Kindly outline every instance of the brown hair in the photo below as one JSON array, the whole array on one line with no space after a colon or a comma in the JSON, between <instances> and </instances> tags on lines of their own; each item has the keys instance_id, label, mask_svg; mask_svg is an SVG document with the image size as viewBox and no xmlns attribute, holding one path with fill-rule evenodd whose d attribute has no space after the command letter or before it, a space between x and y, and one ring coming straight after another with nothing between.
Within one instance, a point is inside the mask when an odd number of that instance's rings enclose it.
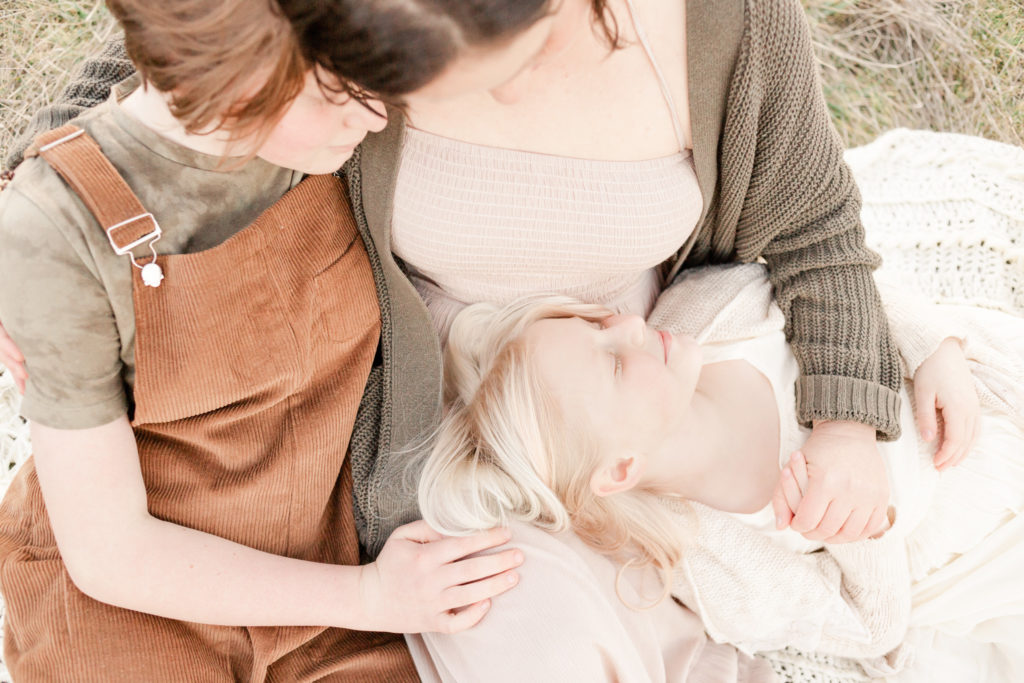
<instances>
[{"instance_id":1,"label":"brown hair","mask_svg":"<svg viewBox=\"0 0 1024 683\"><path fill-rule=\"evenodd\" d=\"M148 84L169 95L171 111L191 134L218 127L229 130L234 138L266 135L302 89L309 66L288 21L273 0L107 0L108 7L124 29L126 50L137 69Z\"/></svg>"},{"instance_id":2,"label":"brown hair","mask_svg":"<svg viewBox=\"0 0 1024 683\"><path fill-rule=\"evenodd\" d=\"M307 60L322 67L324 71L358 83L361 88L393 103L431 81L466 47L477 47L505 40L528 28L551 11L552 6L567 0L320 0L279 0L281 10L291 21ZM611 48L619 48L619 32L614 16L607 10L607 0L590 0L593 19Z\"/></svg>"},{"instance_id":3,"label":"brown hair","mask_svg":"<svg viewBox=\"0 0 1024 683\"><path fill-rule=\"evenodd\" d=\"M323 92L363 101L377 97L395 103L437 76L466 47L499 42L523 31L551 11L551 4L567 0L158 0L107 0L107 5L124 29L127 53L147 83L170 96L170 110L192 134L218 127L230 131L234 139L266 136L293 99L302 91L306 73L313 68ZM612 48L619 47L618 28L604 0L590 0L595 22Z\"/></svg>"}]
</instances>

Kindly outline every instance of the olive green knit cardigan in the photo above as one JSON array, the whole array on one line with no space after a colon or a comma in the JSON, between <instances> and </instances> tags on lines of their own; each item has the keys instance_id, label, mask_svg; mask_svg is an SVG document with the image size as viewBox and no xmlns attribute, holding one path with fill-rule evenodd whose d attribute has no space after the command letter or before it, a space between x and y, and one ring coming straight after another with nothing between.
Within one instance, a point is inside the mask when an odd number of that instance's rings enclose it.
<instances>
[{"instance_id":1,"label":"olive green knit cardigan","mask_svg":"<svg viewBox=\"0 0 1024 683\"><path fill-rule=\"evenodd\" d=\"M864 245L859 194L842 156L842 147L825 105L805 16L798 0L688 0L687 12L689 80L694 162L705 206L696 231L665 267L670 277L683 268L706 263L766 261L777 300L786 316L786 332L803 372L797 387L798 417L804 424L816 419L854 420L875 426L881 439L898 436L900 367L871 274L880 259ZM403 116L393 111L386 130L368 137L345 168L356 216L372 257L382 310L382 364L375 369L367 388L352 445L357 521L365 549L374 557L394 527L416 517L415 482L423 452L440 413L441 381L439 344L425 307L390 252L390 223L395 182L404 134ZM82 109L104 100L111 85L132 71L121 45L115 42L85 67L58 104L38 113L22 141L66 121ZM7 164L17 163L19 148Z\"/></svg>"}]
</instances>

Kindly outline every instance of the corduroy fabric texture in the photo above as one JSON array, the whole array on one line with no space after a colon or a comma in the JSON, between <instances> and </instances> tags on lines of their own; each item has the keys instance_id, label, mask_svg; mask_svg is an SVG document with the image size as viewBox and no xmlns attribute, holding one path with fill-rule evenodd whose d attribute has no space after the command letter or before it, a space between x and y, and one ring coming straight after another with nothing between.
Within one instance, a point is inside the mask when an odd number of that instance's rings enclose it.
<instances>
[{"instance_id":1,"label":"corduroy fabric texture","mask_svg":"<svg viewBox=\"0 0 1024 683\"><path fill-rule=\"evenodd\" d=\"M159 288L146 287L134 268L137 373L133 422L151 515L277 555L330 564L356 564L361 559L352 506L352 479L347 457L350 433L378 345L379 311L370 264L352 219L343 183L333 175L307 178L231 240L204 252L159 256L166 278ZM4 659L14 676L26 680L99 681L329 680L360 681L418 681L402 636L322 627L222 627L166 619L97 602L77 590L63 565L45 511L32 459L19 472L0 508L0 581L7 604ZM99 201L107 188L98 179L96 160L61 155L62 174L80 179L79 189ZM84 155L100 153L87 144L74 147Z\"/></svg>"}]
</instances>

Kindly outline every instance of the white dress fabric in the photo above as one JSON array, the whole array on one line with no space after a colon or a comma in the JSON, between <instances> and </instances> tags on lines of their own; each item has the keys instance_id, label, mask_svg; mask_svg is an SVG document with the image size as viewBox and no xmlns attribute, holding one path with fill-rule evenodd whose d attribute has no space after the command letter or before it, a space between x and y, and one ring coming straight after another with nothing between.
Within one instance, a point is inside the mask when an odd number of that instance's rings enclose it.
<instances>
[{"instance_id":1,"label":"white dress fabric","mask_svg":"<svg viewBox=\"0 0 1024 683\"><path fill-rule=\"evenodd\" d=\"M831 649L845 656L873 646L868 622L907 592L911 605L906 625L911 630L899 656L868 666L875 674L899 681L1024 681L1024 406L1024 402L996 387L996 398L984 402L979 440L963 464L940 475L931 464L935 446L920 440L914 427L910 396L903 390L903 435L898 441L878 444L889 474L897 523L886 536L902 538L903 544L869 544L868 553L905 553L906 578L887 571L871 575L875 582L893 581L875 600L850 601L846 585L816 595L816 605L803 607L798 619L784 617L795 596L784 594L787 586L808 594L818 587L799 583L794 575L804 568L796 558L825 547L790 530L776 531L771 506L751 515L730 515L793 555L793 563L779 562L780 556L748 546L731 577L720 571L702 571L699 551L691 554L684 600L702 614L711 635L751 652L791 645L805 650ZM656 326L694 334L704 342L705 363L743 358L771 382L780 412L780 469L810 433L797 425L794 411L797 364L784 338L782 314L771 299L771 288L761 265L694 272L666 292L651 317ZM933 345L946 336L966 336L966 352L978 369L977 356L1024 360L1024 317L976 307L932 305L931 310L917 310L917 339L928 337L928 321ZM750 588L766 575L778 577L776 594L732 601L738 586ZM975 378L998 376L1019 388L1024 374L1016 368L989 368ZM711 318L686 303L701 299L712 311L714 297L725 306ZM708 542L722 545L733 542L727 527ZM883 289L885 304L905 296L896 290ZM988 339L1000 340L998 350L987 346ZM833 547L835 553L848 552L850 547Z\"/></svg>"}]
</instances>

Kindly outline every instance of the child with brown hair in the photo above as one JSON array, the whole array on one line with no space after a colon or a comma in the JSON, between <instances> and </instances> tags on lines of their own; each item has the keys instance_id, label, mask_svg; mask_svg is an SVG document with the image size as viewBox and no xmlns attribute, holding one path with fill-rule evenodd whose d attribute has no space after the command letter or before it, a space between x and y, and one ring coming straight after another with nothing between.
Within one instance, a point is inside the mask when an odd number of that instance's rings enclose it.
<instances>
[{"instance_id":1,"label":"child with brown hair","mask_svg":"<svg viewBox=\"0 0 1024 683\"><path fill-rule=\"evenodd\" d=\"M122 84L109 102L38 138L0 200L0 319L25 356L29 374L22 411L31 423L34 457L22 468L0 507L0 581L7 606L4 659L16 679L133 681L226 680L417 680L400 632L467 629L482 618L492 597L514 586L521 554L510 549L475 560L462 557L506 543L508 531L497 529L465 539L444 539L420 521L397 528L373 563L362 566L352 503L352 454L373 458L380 397L363 391L375 365L381 328L374 254L366 251L353 219L338 169L366 134L385 126L384 106L354 84L320 67L274 3L243 0L110 0L141 78ZM308 18L315 20L321 4L308 2Z\"/></svg>"}]
</instances>

